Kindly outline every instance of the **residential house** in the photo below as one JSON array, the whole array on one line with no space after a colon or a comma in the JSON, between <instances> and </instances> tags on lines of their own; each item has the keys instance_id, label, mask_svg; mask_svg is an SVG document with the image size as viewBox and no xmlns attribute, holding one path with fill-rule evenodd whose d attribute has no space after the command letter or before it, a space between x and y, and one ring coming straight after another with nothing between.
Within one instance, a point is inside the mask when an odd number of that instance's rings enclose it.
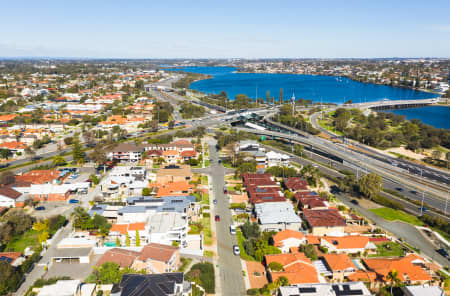
<instances>
[{"instance_id":1,"label":"residential house","mask_svg":"<svg viewBox=\"0 0 450 296\"><path fill-rule=\"evenodd\" d=\"M189 182L183 181L176 181L167 183L159 184L150 184L151 187L156 188L156 195L157 197L168 196L187 196L192 194L194 190L194 185L187 183Z\"/></svg>"},{"instance_id":2,"label":"residential house","mask_svg":"<svg viewBox=\"0 0 450 296\"><path fill-rule=\"evenodd\" d=\"M305 235L301 232L289 229L285 229L277 233L272 237L274 245L275 246L279 248L282 252L283 253L289 253L290 249L293 248L297 248L301 245L306 243L306 239Z\"/></svg>"},{"instance_id":3,"label":"residential house","mask_svg":"<svg viewBox=\"0 0 450 296\"><path fill-rule=\"evenodd\" d=\"M431 296L442 296L446 295L446 294L442 288L438 286L420 285L416 285L418 286L410 286L402 287L401 289L404 295L405 296L424 296L422 295Z\"/></svg>"},{"instance_id":4,"label":"residential house","mask_svg":"<svg viewBox=\"0 0 450 296\"><path fill-rule=\"evenodd\" d=\"M24 155L24 152L27 146L26 144L22 142L12 141L10 142L6 142L0 143L0 150L3 149L4 149L8 150L10 154L14 157L21 156L19 155Z\"/></svg>"},{"instance_id":5,"label":"residential house","mask_svg":"<svg viewBox=\"0 0 450 296\"><path fill-rule=\"evenodd\" d=\"M271 282L276 282L279 278L283 276L288 279L290 284L311 283L319 283L318 274L316 269L309 258L306 257L304 253L289 253L285 254L267 255L266 254L265 259L266 266L269 267L270 263L275 262L280 263L283 267L283 271L276 271L268 270L268 277Z\"/></svg>"},{"instance_id":6,"label":"residential house","mask_svg":"<svg viewBox=\"0 0 450 296\"><path fill-rule=\"evenodd\" d=\"M361 282L347 282L343 283L312 283L302 284L287 286L283 286L279 288L279 296L356 296L372 296L372 294L366 286Z\"/></svg>"},{"instance_id":7,"label":"residential house","mask_svg":"<svg viewBox=\"0 0 450 296\"><path fill-rule=\"evenodd\" d=\"M17 267L21 265L25 260L25 259L22 252L0 252L0 262L4 261L5 262L6 262L12 266Z\"/></svg>"},{"instance_id":8,"label":"residential house","mask_svg":"<svg viewBox=\"0 0 450 296\"><path fill-rule=\"evenodd\" d=\"M343 253L350 254L355 254L359 253L362 254L366 251L377 249L375 245L369 241L369 237L365 236L355 235L350 235L352 236L346 235L348 236L343 236L337 237L327 236L321 237L320 241L321 246L327 248L329 252L335 252L339 254Z\"/></svg>"},{"instance_id":9,"label":"residential house","mask_svg":"<svg viewBox=\"0 0 450 296\"><path fill-rule=\"evenodd\" d=\"M294 193L301 192L308 192L309 190L309 186L307 181L299 177L292 177L290 178L285 178L284 180L284 184L288 190L289 190Z\"/></svg>"},{"instance_id":10,"label":"residential house","mask_svg":"<svg viewBox=\"0 0 450 296\"><path fill-rule=\"evenodd\" d=\"M181 247L186 247L187 245L188 220L180 213L174 212L163 212L152 215L149 220L150 230L150 242L155 243L160 243L168 245L172 245L176 241Z\"/></svg>"},{"instance_id":11,"label":"residential house","mask_svg":"<svg viewBox=\"0 0 450 296\"><path fill-rule=\"evenodd\" d=\"M111 291L111 296L145 296L149 295L166 296L189 296L192 292L191 283L184 281L184 275L180 272L175 273L153 274L124 274L119 284L114 284L114 285Z\"/></svg>"},{"instance_id":12,"label":"residential house","mask_svg":"<svg viewBox=\"0 0 450 296\"><path fill-rule=\"evenodd\" d=\"M58 280L55 284L47 285L46 285L39 289L37 296L52 296L56 295L61 296L76 296L80 295L81 291L81 281L79 280Z\"/></svg>"},{"instance_id":13,"label":"residential house","mask_svg":"<svg viewBox=\"0 0 450 296\"><path fill-rule=\"evenodd\" d=\"M167 151L163 151L162 158L164 158L164 161L169 164L176 164L180 159L180 155L178 151L176 150L165 150Z\"/></svg>"},{"instance_id":14,"label":"residential house","mask_svg":"<svg viewBox=\"0 0 450 296\"><path fill-rule=\"evenodd\" d=\"M332 274L332 281L343 282L345 277L347 277L355 272L357 269L353 262L347 254L324 254L323 259Z\"/></svg>"},{"instance_id":15,"label":"residential house","mask_svg":"<svg viewBox=\"0 0 450 296\"><path fill-rule=\"evenodd\" d=\"M250 186L246 188L249 199L249 201L253 204L257 204L267 202L286 202L286 198L285 198L283 193L279 187L264 187L254 186Z\"/></svg>"},{"instance_id":16,"label":"residential house","mask_svg":"<svg viewBox=\"0 0 450 296\"><path fill-rule=\"evenodd\" d=\"M198 155L196 151L194 150L186 150L181 152L180 153L180 157L183 161L187 161L191 159L197 159L198 157Z\"/></svg>"},{"instance_id":17,"label":"residential house","mask_svg":"<svg viewBox=\"0 0 450 296\"><path fill-rule=\"evenodd\" d=\"M266 167L279 166L289 166L290 164L290 156L286 155L287 154L279 153L274 151L270 151L265 154L266 163Z\"/></svg>"},{"instance_id":18,"label":"residential house","mask_svg":"<svg viewBox=\"0 0 450 296\"><path fill-rule=\"evenodd\" d=\"M124 163L136 163L140 161L142 156L143 149L140 148L134 145L125 143L120 143L122 144L119 144L115 147L107 154L108 158L114 161Z\"/></svg>"},{"instance_id":19,"label":"residential house","mask_svg":"<svg viewBox=\"0 0 450 296\"><path fill-rule=\"evenodd\" d=\"M192 177L192 174L190 166L186 165L168 165L163 168L160 168L157 173L156 178L156 182L161 184L165 183L174 182L186 181L190 181Z\"/></svg>"},{"instance_id":20,"label":"residential house","mask_svg":"<svg viewBox=\"0 0 450 296\"><path fill-rule=\"evenodd\" d=\"M155 243L152 243L145 245L139 255L134 262L132 266L135 270L146 270L147 273L158 274L168 272L175 272L179 268L180 264L180 255L179 248L174 246L166 245Z\"/></svg>"},{"instance_id":21,"label":"residential house","mask_svg":"<svg viewBox=\"0 0 450 296\"><path fill-rule=\"evenodd\" d=\"M418 284L422 285L431 281L432 278L425 268L426 264L425 260L421 257L415 254L408 254L406 257L386 259L370 258L362 260L367 269L377 274L377 280L387 283L389 283L388 276L392 270L397 270L399 280L405 283L414 285Z\"/></svg>"},{"instance_id":22,"label":"residential house","mask_svg":"<svg viewBox=\"0 0 450 296\"><path fill-rule=\"evenodd\" d=\"M260 225L261 230L266 231L279 231L287 229L296 230L296 231L302 228L302 219L295 213L294 208L290 202L264 202L255 204L255 210L256 216Z\"/></svg>"},{"instance_id":23,"label":"residential house","mask_svg":"<svg viewBox=\"0 0 450 296\"><path fill-rule=\"evenodd\" d=\"M108 223L112 223L113 224L117 222L118 213L117 213L120 208L122 208L122 206L114 206L103 204L95 204L88 212L88 214L92 217L95 215L99 215L104 217L107 219Z\"/></svg>"},{"instance_id":24,"label":"residential house","mask_svg":"<svg viewBox=\"0 0 450 296\"><path fill-rule=\"evenodd\" d=\"M310 227L314 236L321 236L334 233L344 233L344 229L346 225L344 218L342 217L337 209L316 210L304 209L303 214L304 218Z\"/></svg>"},{"instance_id":25,"label":"residential house","mask_svg":"<svg viewBox=\"0 0 450 296\"><path fill-rule=\"evenodd\" d=\"M143 245L149 242L149 226L147 226L145 222L136 222L138 223L120 224L113 224L109 232L109 241L116 242L117 237L119 240L121 245L126 245L126 239L127 234L131 245L136 245L137 240L136 239L136 232L139 236L140 242Z\"/></svg>"},{"instance_id":26,"label":"residential house","mask_svg":"<svg viewBox=\"0 0 450 296\"><path fill-rule=\"evenodd\" d=\"M8 207L6 208L12 207L16 207L16 203L19 202L19 203L21 202L17 199L22 196L22 193L17 191L12 188L4 186L5 185L0 185L0 207ZM18 206L24 206L20 204L19 204Z\"/></svg>"}]
</instances>

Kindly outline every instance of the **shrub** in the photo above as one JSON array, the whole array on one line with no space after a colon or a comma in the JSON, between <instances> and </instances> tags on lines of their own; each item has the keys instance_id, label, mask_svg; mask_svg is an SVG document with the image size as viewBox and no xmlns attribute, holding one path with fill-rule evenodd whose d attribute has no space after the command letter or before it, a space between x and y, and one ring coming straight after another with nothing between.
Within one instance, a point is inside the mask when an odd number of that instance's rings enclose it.
<instances>
[{"instance_id":1,"label":"shrub","mask_svg":"<svg viewBox=\"0 0 450 296\"><path fill-rule=\"evenodd\" d=\"M273 271L282 271L283 269L283 265L281 263L277 262L272 262L267 266Z\"/></svg>"},{"instance_id":2,"label":"shrub","mask_svg":"<svg viewBox=\"0 0 450 296\"><path fill-rule=\"evenodd\" d=\"M210 213L203 213L203 217L205 218L209 218L210 217Z\"/></svg>"},{"instance_id":3,"label":"shrub","mask_svg":"<svg viewBox=\"0 0 450 296\"><path fill-rule=\"evenodd\" d=\"M213 264L209 263L198 263L192 266L191 270L187 274L186 272L185 278L189 281L195 282L204 288L206 293L215 293L215 281L214 268Z\"/></svg>"}]
</instances>

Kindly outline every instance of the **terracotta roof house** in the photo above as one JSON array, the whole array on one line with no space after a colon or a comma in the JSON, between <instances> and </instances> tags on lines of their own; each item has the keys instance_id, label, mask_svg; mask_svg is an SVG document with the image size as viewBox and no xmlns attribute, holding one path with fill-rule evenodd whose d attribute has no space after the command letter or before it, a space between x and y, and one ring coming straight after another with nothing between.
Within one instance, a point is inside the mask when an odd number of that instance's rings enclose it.
<instances>
[{"instance_id":1,"label":"terracotta roof house","mask_svg":"<svg viewBox=\"0 0 450 296\"><path fill-rule=\"evenodd\" d=\"M271 262L277 262L283 265L283 271L268 271L270 281L274 282L282 276L286 277L291 285L295 284L306 283L315 283L319 282L316 268L315 268L310 259L306 257L304 253L289 253L287 254L265 255L265 261L267 268Z\"/></svg>"},{"instance_id":2,"label":"terracotta roof house","mask_svg":"<svg viewBox=\"0 0 450 296\"><path fill-rule=\"evenodd\" d=\"M12 188L4 186L5 185L0 185L0 206L3 207L9 208L10 207L15 207L17 199L22 196L22 193L21 193L17 191Z\"/></svg>"},{"instance_id":3,"label":"terracotta roof house","mask_svg":"<svg viewBox=\"0 0 450 296\"><path fill-rule=\"evenodd\" d=\"M121 249L119 248L113 248L113 249L106 251L98 261L96 266L100 266L103 264L107 262L112 262L117 264L122 268L127 267L127 268L132 266L135 260L140 254L139 252Z\"/></svg>"},{"instance_id":4,"label":"terracotta roof house","mask_svg":"<svg viewBox=\"0 0 450 296\"><path fill-rule=\"evenodd\" d=\"M21 181L28 182L34 184L41 184L52 183L55 181L59 180L65 176L60 176L61 172L57 170L33 170L16 176L16 181Z\"/></svg>"},{"instance_id":5,"label":"terracotta roof house","mask_svg":"<svg viewBox=\"0 0 450 296\"><path fill-rule=\"evenodd\" d=\"M270 174L261 174L249 173L246 173L242 174L243 183L244 187L248 188L249 187L253 185L253 186L264 187L275 187L279 188L279 185L273 178Z\"/></svg>"},{"instance_id":6,"label":"terracotta roof house","mask_svg":"<svg viewBox=\"0 0 450 296\"><path fill-rule=\"evenodd\" d=\"M347 254L324 254L323 258L326 264L332 272L332 279L340 282L344 281L344 277L346 277L354 273L357 269L353 262Z\"/></svg>"},{"instance_id":7,"label":"terracotta roof house","mask_svg":"<svg viewBox=\"0 0 450 296\"><path fill-rule=\"evenodd\" d=\"M180 155L181 158L186 161L187 160L197 158L197 152L194 150L185 150L181 152Z\"/></svg>"},{"instance_id":8,"label":"terracotta roof house","mask_svg":"<svg viewBox=\"0 0 450 296\"><path fill-rule=\"evenodd\" d=\"M312 209L316 210L321 209L326 209L328 208L328 204L326 200L319 196L310 192L302 192L300 193L296 193L294 196L298 203L298 207L301 208Z\"/></svg>"},{"instance_id":9,"label":"terracotta roof house","mask_svg":"<svg viewBox=\"0 0 450 296\"><path fill-rule=\"evenodd\" d=\"M296 193L297 192L301 192L308 191L309 189L308 182L303 179L299 177L293 177L291 178L286 178L284 181L286 188L292 192Z\"/></svg>"},{"instance_id":10,"label":"terracotta roof house","mask_svg":"<svg viewBox=\"0 0 450 296\"><path fill-rule=\"evenodd\" d=\"M330 233L339 232L343 233L346 223L343 217L342 217L337 209L316 210L304 209L303 214L304 218L312 229L312 234L318 236L326 235Z\"/></svg>"},{"instance_id":11,"label":"terracotta roof house","mask_svg":"<svg viewBox=\"0 0 450 296\"><path fill-rule=\"evenodd\" d=\"M385 259L363 259L363 262L367 269L376 273L378 281L389 282L387 279L388 274L393 270L396 270L398 274L398 278L403 282L410 284L424 284L432 280L432 278L424 268L426 263L424 259L419 256L415 254L409 254L406 256L401 258Z\"/></svg>"},{"instance_id":12,"label":"terracotta roof house","mask_svg":"<svg viewBox=\"0 0 450 296\"><path fill-rule=\"evenodd\" d=\"M162 184L153 184L156 185L152 187L157 187L157 192L156 196L158 197L167 196L187 196L192 194L194 187L193 185L185 181L179 181L175 182L171 182Z\"/></svg>"},{"instance_id":13,"label":"terracotta roof house","mask_svg":"<svg viewBox=\"0 0 450 296\"><path fill-rule=\"evenodd\" d=\"M0 252L0 262L4 261L8 263L13 266L17 266L21 265L24 259L21 252Z\"/></svg>"},{"instance_id":14,"label":"terracotta roof house","mask_svg":"<svg viewBox=\"0 0 450 296\"><path fill-rule=\"evenodd\" d=\"M283 193L282 193L280 188L278 187L261 187L251 186L247 188L247 192L249 197L249 201L253 204L255 204L267 202L285 202L286 200Z\"/></svg>"},{"instance_id":15,"label":"terracotta roof house","mask_svg":"<svg viewBox=\"0 0 450 296\"><path fill-rule=\"evenodd\" d=\"M364 251L376 249L376 246L370 242L368 237L356 235L351 236L333 237L329 236L325 236L320 239L322 246L327 248L329 252L344 253L351 254L355 254L359 252L362 254Z\"/></svg>"},{"instance_id":16,"label":"terracotta roof house","mask_svg":"<svg viewBox=\"0 0 450 296\"><path fill-rule=\"evenodd\" d=\"M111 241L115 242L117 237L122 245L126 245L126 238L127 232L131 244L134 245L136 244L136 229L138 232L141 244L146 244L149 240L149 236L147 224L143 222L135 222L137 223L121 224L113 224L110 229L109 233L109 237Z\"/></svg>"},{"instance_id":17,"label":"terracotta roof house","mask_svg":"<svg viewBox=\"0 0 450 296\"><path fill-rule=\"evenodd\" d=\"M293 230L287 229L281 231L277 233L272 237L274 244L274 246L278 247L282 252L283 253L287 253L289 252L291 247L293 247L297 248L301 245L306 243L306 239L305 235L301 232Z\"/></svg>"},{"instance_id":18,"label":"terracotta roof house","mask_svg":"<svg viewBox=\"0 0 450 296\"><path fill-rule=\"evenodd\" d=\"M145 246L142 250L139 256L134 263L132 267L136 270L140 270L145 269L149 273L156 273L173 272L177 270L180 264L180 257L179 248L174 246L152 243Z\"/></svg>"}]
</instances>

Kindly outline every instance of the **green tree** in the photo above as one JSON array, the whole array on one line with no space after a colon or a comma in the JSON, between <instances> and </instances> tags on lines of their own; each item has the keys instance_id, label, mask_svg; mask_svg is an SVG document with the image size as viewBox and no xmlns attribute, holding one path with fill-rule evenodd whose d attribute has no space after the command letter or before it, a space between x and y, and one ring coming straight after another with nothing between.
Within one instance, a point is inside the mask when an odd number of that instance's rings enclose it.
<instances>
[{"instance_id":1,"label":"green tree","mask_svg":"<svg viewBox=\"0 0 450 296\"><path fill-rule=\"evenodd\" d=\"M317 260L318 258L317 252L316 251L314 245L310 244L300 245L300 251L305 253L305 256L311 259L312 260Z\"/></svg>"},{"instance_id":2,"label":"green tree","mask_svg":"<svg viewBox=\"0 0 450 296\"><path fill-rule=\"evenodd\" d=\"M136 228L136 234L135 232L136 238L136 246L139 247L140 245L140 237L139 232Z\"/></svg>"},{"instance_id":3,"label":"green tree","mask_svg":"<svg viewBox=\"0 0 450 296\"><path fill-rule=\"evenodd\" d=\"M1 260L3 261L0 261L0 295L8 295L10 291L11 292L15 291L20 281L21 277L19 270L12 266L6 261Z\"/></svg>"},{"instance_id":4,"label":"green tree","mask_svg":"<svg viewBox=\"0 0 450 296\"><path fill-rule=\"evenodd\" d=\"M81 143L78 137L75 137L73 141L73 148L72 152L73 162L79 164L84 162L84 152L83 152Z\"/></svg>"},{"instance_id":5,"label":"green tree","mask_svg":"<svg viewBox=\"0 0 450 296\"><path fill-rule=\"evenodd\" d=\"M130 238L128 232L126 234L126 246L129 247L131 245L130 240Z\"/></svg>"},{"instance_id":6,"label":"green tree","mask_svg":"<svg viewBox=\"0 0 450 296\"><path fill-rule=\"evenodd\" d=\"M53 165L56 166L62 166L66 164L66 161L64 157L59 155L53 158Z\"/></svg>"},{"instance_id":7,"label":"green tree","mask_svg":"<svg viewBox=\"0 0 450 296\"><path fill-rule=\"evenodd\" d=\"M121 245L119 237L116 237L116 243L115 241L116 247L120 247Z\"/></svg>"},{"instance_id":8,"label":"green tree","mask_svg":"<svg viewBox=\"0 0 450 296\"><path fill-rule=\"evenodd\" d=\"M1 149L0 152L1 157L4 159L8 159L11 153L10 152L8 149Z\"/></svg>"},{"instance_id":9,"label":"green tree","mask_svg":"<svg viewBox=\"0 0 450 296\"><path fill-rule=\"evenodd\" d=\"M148 187L142 189L142 195L145 196L149 196L151 195L151 191L150 188L146 188Z\"/></svg>"},{"instance_id":10,"label":"green tree","mask_svg":"<svg viewBox=\"0 0 450 296\"><path fill-rule=\"evenodd\" d=\"M284 276L282 276L278 278L276 282L276 285L278 288L282 286L289 286L290 284L288 278Z\"/></svg>"},{"instance_id":11,"label":"green tree","mask_svg":"<svg viewBox=\"0 0 450 296\"><path fill-rule=\"evenodd\" d=\"M397 286L400 281L400 279L398 277L398 272L394 269L390 271L386 277L387 281L391 282L390 283L390 291L391 295L393 295L392 293L394 285L395 286Z\"/></svg>"},{"instance_id":12,"label":"green tree","mask_svg":"<svg viewBox=\"0 0 450 296\"><path fill-rule=\"evenodd\" d=\"M370 173L370 174L365 175L359 179L358 185L359 187L359 191L366 197L372 199L381 191L382 187L382 177L374 173Z\"/></svg>"},{"instance_id":13,"label":"green tree","mask_svg":"<svg viewBox=\"0 0 450 296\"><path fill-rule=\"evenodd\" d=\"M260 233L260 229L258 223L255 222L251 223L248 221L241 226L242 232L244 236L246 239L255 238L259 238L261 231Z\"/></svg>"},{"instance_id":14,"label":"green tree","mask_svg":"<svg viewBox=\"0 0 450 296\"><path fill-rule=\"evenodd\" d=\"M89 155L90 159L91 159L98 165L106 163L107 159L105 151L102 146L103 145L97 144L94 148L93 152Z\"/></svg>"}]
</instances>

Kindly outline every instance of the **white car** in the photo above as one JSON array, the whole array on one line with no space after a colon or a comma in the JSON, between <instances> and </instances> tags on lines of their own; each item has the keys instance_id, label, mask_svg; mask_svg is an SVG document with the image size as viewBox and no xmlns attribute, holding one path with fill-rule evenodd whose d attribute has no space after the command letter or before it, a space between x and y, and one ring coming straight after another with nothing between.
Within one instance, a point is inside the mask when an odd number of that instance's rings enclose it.
<instances>
[{"instance_id":1,"label":"white car","mask_svg":"<svg viewBox=\"0 0 450 296\"><path fill-rule=\"evenodd\" d=\"M234 255L240 255L240 250L238 245L234 245L233 247L233 251Z\"/></svg>"},{"instance_id":2,"label":"white car","mask_svg":"<svg viewBox=\"0 0 450 296\"><path fill-rule=\"evenodd\" d=\"M233 225L231 225L230 228L230 234L232 235L236 235L236 227Z\"/></svg>"}]
</instances>

